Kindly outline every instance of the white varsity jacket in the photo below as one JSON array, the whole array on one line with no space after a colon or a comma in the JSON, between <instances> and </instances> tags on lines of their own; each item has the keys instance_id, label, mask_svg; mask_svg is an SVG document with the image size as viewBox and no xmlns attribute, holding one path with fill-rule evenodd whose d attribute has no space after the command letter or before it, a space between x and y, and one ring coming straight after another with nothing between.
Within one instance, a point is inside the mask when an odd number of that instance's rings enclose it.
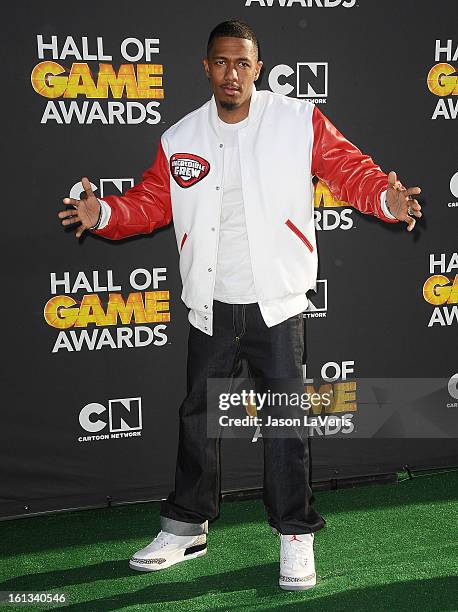
<instances>
[{"instance_id":1,"label":"white varsity jacket","mask_svg":"<svg viewBox=\"0 0 458 612\"><path fill-rule=\"evenodd\" d=\"M238 131L243 198L255 289L266 323L269 327L280 322L277 305L282 298L303 295L316 285L318 264L314 219L314 175L326 183L334 197L349 203L364 213L375 215L386 222L397 221L380 202L387 187L387 176L372 160L346 139L312 103L265 91L258 91L253 87L247 126ZM148 233L173 221L180 258L180 270L183 287L181 298L190 310L190 321L203 332L212 335L212 311L223 187L224 148L218 129L216 101L213 96L208 102L173 125L162 136L154 163L144 174L141 181L122 196L110 196L103 198L111 209L108 225L93 232L114 240L141 233Z\"/></svg>"}]
</instances>

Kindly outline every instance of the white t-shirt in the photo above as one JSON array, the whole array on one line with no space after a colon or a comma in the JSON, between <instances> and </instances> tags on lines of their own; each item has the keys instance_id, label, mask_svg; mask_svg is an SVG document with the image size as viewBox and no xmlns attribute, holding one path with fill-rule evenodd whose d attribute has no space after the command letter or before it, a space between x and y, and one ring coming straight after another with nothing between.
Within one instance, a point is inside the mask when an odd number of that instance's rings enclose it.
<instances>
[{"instance_id":1,"label":"white t-shirt","mask_svg":"<svg viewBox=\"0 0 458 612\"><path fill-rule=\"evenodd\" d=\"M245 217L245 211L241 186L241 173L237 132L247 124L248 118L234 124L226 123L219 119L220 133L224 146L224 166L223 191L216 273L214 299L227 303L255 303L257 299L254 283Z\"/></svg>"}]
</instances>

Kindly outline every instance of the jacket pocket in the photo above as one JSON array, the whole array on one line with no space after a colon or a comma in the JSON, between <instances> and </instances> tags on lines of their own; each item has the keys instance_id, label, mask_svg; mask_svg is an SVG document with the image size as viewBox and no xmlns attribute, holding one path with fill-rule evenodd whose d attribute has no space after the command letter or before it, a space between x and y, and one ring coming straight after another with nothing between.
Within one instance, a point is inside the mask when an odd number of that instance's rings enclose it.
<instances>
[{"instance_id":1,"label":"jacket pocket","mask_svg":"<svg viewBox=\"0 0 458 612\"><path fill-rule=\"evenodd\" d=\"M182 237L180 244L180 252L181 252L188 236L189 235L185 232Z\"/></svg>"},{"instance_id":2,"label":"jacket pocket","mask_svg":"<svg viewBox=\"0 0 458 612\"><path fill-rule=\"evenodd\" d=\"M290 219L286 219L285 223L292 232L294 232L299 239L305 244L311 253L312 253L314 249L311 243L307 238L299 229Z\"/></svg>"}]
</instances>

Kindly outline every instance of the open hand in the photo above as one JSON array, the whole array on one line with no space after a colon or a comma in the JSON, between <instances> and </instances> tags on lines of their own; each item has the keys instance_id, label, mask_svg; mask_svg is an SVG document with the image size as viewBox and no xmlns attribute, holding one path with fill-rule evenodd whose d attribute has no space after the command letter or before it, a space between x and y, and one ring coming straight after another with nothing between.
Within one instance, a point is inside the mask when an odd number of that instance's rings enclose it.
<instances>
[{"instance_id":1,"label":"open hand","mask_svg":"<svg viewBox=\"0 0 458 612\"><path fill-rule=\"evenodd\" d=\"M391 171L388 176L387 205L392 215L398 219L407 223L407 230L412 231L415 225L416 221L415 217L419 219L422 215L421 210L421 206L414 197L422 192L420 187L403 188L397 178L396 171Z\"/></svg>"},{"instance_id":2,"label":"open hand","mask_svg":"<svg viewBox=\"0 0 458 612\"><path fill-rule=\"evenodd\" d=\"M89 229L97 223L99 217L100 205L93 192L88 178L84 177L81 180L84 189L84 193L82 199L78 200L71 198L64 198L63 203L67 205L73 206L73 209L59 211L58 216L62 221L63 226L71 225L79 223L75 230L75 235L78 239L85 230Z\"/></svg>"}]
</instances>

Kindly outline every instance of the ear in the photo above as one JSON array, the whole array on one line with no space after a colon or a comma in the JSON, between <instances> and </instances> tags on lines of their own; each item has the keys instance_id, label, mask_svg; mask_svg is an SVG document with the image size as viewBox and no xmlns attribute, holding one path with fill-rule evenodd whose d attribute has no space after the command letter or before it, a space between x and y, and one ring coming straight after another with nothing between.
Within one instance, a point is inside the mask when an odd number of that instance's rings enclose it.
<instances>
[{"instance_id":1,"label":"ear","mask_svg":"<svg viewBox=\"0 0 458 612\"><path fill-rule=\"evenodd\" d=\"M204 58L202 62L204 67L204 68L207 78L210 78L210 73L208 59L206 58Z\"/></svg>"},{"instance_id":2,"label":"ear","mask_svg":"<svg viewBox=\"0 0 458 612\"><path fill-rule=\"evenodd\" d=\"M260 74L263 64L263 62L262 61L258 61L255 75L255 81L259 78Z\"/></svg>"}]
</instances>

